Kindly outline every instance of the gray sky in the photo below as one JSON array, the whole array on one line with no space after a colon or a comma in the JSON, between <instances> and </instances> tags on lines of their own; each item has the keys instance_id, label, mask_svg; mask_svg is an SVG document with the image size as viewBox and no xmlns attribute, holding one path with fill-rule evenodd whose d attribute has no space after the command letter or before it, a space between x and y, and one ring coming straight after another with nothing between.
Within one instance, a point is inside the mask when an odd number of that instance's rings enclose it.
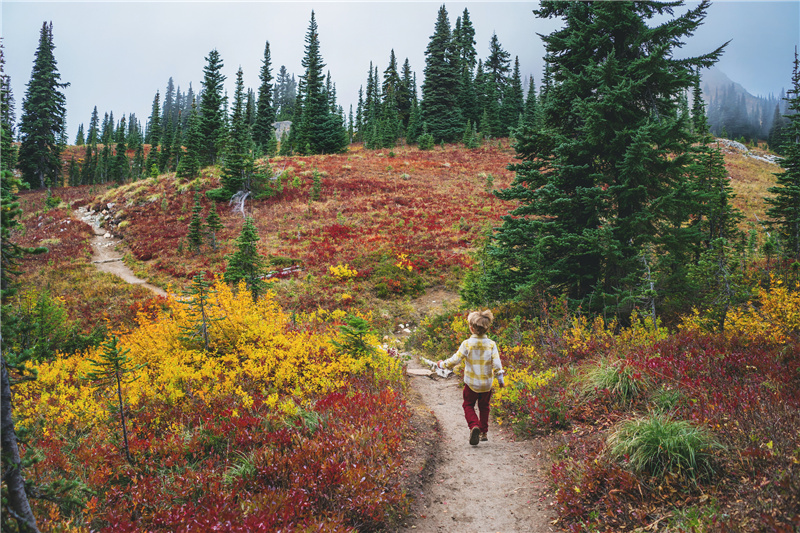
<instances>
[{"instance_id":1,"label":"gray sky","mask_svg":"<svg viewBox=\"0 0 800 533\"><path fill-rule=\"evenodd\" d=\"M30 76L42 22L52 20L56 59L62 81L72 84L65 90L68 111L67 124L71 142L80 123L88 124L94 105L101 116L111 110L117 120L133 111L144 126L157 90L163 95L170 75L184 93L191 82L195 93L199 90L206 55L216 47L224 63L223 74L227 76L226 87L232 97L236 70L243 67L245 85L256 90L266 40L270 42L273 76L283 64L294 75L302 74L301 62L312 8L318 23L322 57L336 84L338 101L346 110L356 105L359 85L365 86L370 60L383 72L393 48L400 66L407 57L421 87L424 75L424 52L433 31L441 1L399 2L279 2L275 1L157 2L46 2L2 0L2 31L6 64L18 110L17 120ZM794 50L800 41L800 1L769 2L726 0L712 3L704 23L678 54L687 56L710 51L726 41L732 40L717 67L753 94L765 96L789 87ZM533 75L537 88L541 80L544 50L539 34L548 34L559 26L559 20L539 20L531 13L537 2L483 2L445 2L452 26L466 7L475 28L478 56L486 59L492 32L496 33L503 48L519 58L523 77ZM697 4L689 1L680 13Z\"/></svg>"}]
</instances>

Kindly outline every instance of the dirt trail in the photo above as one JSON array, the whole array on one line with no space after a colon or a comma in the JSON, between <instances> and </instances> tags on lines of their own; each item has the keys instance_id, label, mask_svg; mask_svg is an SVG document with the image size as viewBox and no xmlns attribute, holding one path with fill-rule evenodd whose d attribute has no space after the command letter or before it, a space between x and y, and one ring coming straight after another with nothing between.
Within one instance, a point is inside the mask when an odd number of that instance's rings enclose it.
<instances>
[{"instance_id":1,"label":"dirt trail","mask_svg":"<svg viewBox=\"0 0 800 533\"><path fill-rule=\"evenodd\" d=\"M542 441L514 441L508 429L498 426L494 419L490 421L488 441L472 447L468 442L468 430L461 405L460 377L453 375L446 379L412 374L425 369L415 357L409 364L411 385L438 421L440 432L435 466L428 474L430 478L418 496L414 511L402 531L485 533L511 533L515 532L538 533L558 531L550 522L554 518L546 491L544 470L548 464L546 446Z\"/></svg>"},{"instance_id":2,"label":"dirt trail","mask_svg":"<svg viewBox=\"0 0 800 533\"><path fill-rule=\"evenodd\" d=\"M123 261L123 254L117 251L116 246L122 241L107 233L99 224L102 215L89 212L80 207L79 212L82 221L91 224L94 234L91 244L93 251L92 261L100 271L107 272L119 277L129 284L140 285L152 291L157 295L166 297L167 293L160 288L137 277Z\"/></svg>"}]
</instances>

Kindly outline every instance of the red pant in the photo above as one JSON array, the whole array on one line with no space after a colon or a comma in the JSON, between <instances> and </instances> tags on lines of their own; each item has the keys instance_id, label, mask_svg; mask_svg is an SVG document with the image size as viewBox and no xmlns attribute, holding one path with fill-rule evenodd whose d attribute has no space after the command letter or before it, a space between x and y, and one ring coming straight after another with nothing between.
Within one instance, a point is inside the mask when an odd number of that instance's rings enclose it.
<instances>
[{"instance_id":1,"label":"red pant","mask_svg":"<svg viewBox=\"0 0 800 533\"><path fill-rule=\"evenodd\" d=\"M484 433L488 431L488 425L490 410L489 404L491 399L492 391L477 393L471 390L466 384L463 390L463 407L466 420L470 429L477 426ZM475 405L477 401L480 417L475 413Z\"/></svg>"}]
</instances>

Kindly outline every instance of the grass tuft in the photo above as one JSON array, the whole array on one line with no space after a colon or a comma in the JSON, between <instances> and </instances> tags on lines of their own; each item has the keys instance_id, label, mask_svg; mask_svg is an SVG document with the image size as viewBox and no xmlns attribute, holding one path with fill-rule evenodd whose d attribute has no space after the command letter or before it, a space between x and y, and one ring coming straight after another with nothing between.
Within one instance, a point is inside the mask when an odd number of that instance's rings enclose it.
<instances>
[{"instance_id":1,"label":"grass tuft","mask_svg":"<svg viewBox=\"0 0 800 533\"><path fill-rule=\"evenodd\" d=\"M607 439L608 450L612 458L618 460L623 459L634 473L660 477L667 475L685 476L695 481L699 479L711 477L714 473L712 463L714 451L724 449L709 430L694 425L688 421L674 420L663 414L653 414L645 417L622 422L618 427Z\"/></svg>"}]
</instances>

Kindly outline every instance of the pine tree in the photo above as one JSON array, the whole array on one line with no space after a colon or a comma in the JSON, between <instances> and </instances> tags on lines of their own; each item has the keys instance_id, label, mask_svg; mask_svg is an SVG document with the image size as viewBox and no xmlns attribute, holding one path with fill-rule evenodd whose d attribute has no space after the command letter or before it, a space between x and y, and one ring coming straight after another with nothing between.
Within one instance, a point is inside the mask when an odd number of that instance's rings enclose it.
<instances>
[{"instance_id":1,"label":"pine tree","mask_svg":"<svg viewBox=\"0 0 800 533\"><path fill-rule=\"evenodd\" d=\"M516 56L512 76L508 81L502 101L502 105L500 111L501 123L503 124L504 136L509 135L512 129L518 122L521 116L524 112L524 99L519 61Z\"/></svg>"},{"instance_id":2,"label":"pine tree","mask_svg":"<svg viewBox=\"0 0 800 533\"><path fill-rule=\"evenodd\" d=\"M204 239L203 222L201 217L202 211L202 206L200 202L200 193L195 191L194 200L194 204L192 212L192 216L189 225L189 231L187 235L187 239L189 244L189 249L193 251L199 251L203 243Z\"/></svg>"},{"instance_id":3,"label":"pine tree","mask_svg":"<svg viewBox=\"0 0 800 533\"><path fill-rule=\"evenodd\" d=\"M245 219L241 233L236 242L237 249L234 253L226 255L227 267L223 279L228 283L234 284L244 281L254 300L257 301L260 295L266 291L266 284L262 278L266 270L264 257L257 252L257 242L260 240L252 216Z\"/></svg>"},{"instance_id":4,"label":"pine tree","mask_svg":"<svg viewBox=\"0 0 800 533\"><path fill-rule=\"evenodd\" d=\"M202 342L202 349L207 352L210 348L210 340L209 329L211 324L221 319L214 319L209 315L210 299L216 293L211 288L211 284L204 279L205 272L195 274L188 290L184 291L182 303L188 307L187 317L193 324L182 327L183 334L181 340L190 344L194 345L198 336Z\"/></svg>"},{"instance_id":5,"label":"pine tree","mask_svg":"<svg viewBox=\"0 0 800 533\"><path fill-rule=\"evenodd\" d=\"M17 149L13 142L15 121L14 100L13 93L11 86L10 76L5 73L5 65L4 50L1 36L0 39L0 169L5 169L10 170L16 167L17 155Z\"/></svg>"},{"instance_id":6,"label":"pine tree","mask_svg":"<svg viewBox=\"0 0 800 533\"><path fill-rule=\"evenodd\" d=\"M717 60L724 46L706 55L676 60L671 51L701 24L709 4L706 0L684 14L653 26L646 23L654 17L670 15L678 3L564 2L545 1L535 12L541 18L562 18L565 26L544 38L551 76L544 105L543 129L536 133L529 129L517 138L516 151L521 162L511 167L517 174L511 186L496 193L502 199L519 201L521 205L506 216L489 250L496 265L488 269L482 283L500 298L529 298L542 293L566 294L573 302L595 310L610 306L611 311L628 312L641 294L642 258L650 249L659 263L650 265L658 284L665 279L686 283L671 276L670 268L688 263L689 240L698 236L686 225L698 201L690 195L686 170L691 158L690 148L694 138L676 111L678 95L693 85L693 68L710 66ZM656 292L683 290L682 286L657 285Z\"/></svg>"},{"instance_id":7,"label":"pine tree","mask_svg":"<svg viewBox=\"0 0 800 533\"><path fill-rule=\"evenodd\" d=\"M451 142L460 139L464 122L458 100L460 81L457 58L455 58L448 14L443 4L439 10L434 30L426 49L425 81L422 86L421 119L428 125L428 131L436 142Z\"/></svg>"},{"instance_id":8,"label":"pine tree","mask_svg":"<svg viewBox=\"0 0 800 533\"><path fill-rule=\"evenodd\" d=\"M57 185L61 173L60 148L59 139L65 126L66 100L62 90L70 85L61 81L53 51L55 47L53 40L52 25L45 22L42 27L31 76L23 102L19 129L21 136L18 165L22 172L22 180L32 188L43 188Z\"/></svg>"},{"instance_id":9,"label":"pine tree","mask_svg":"<svg viewBox=\"0 0 800 533\"><path fill-rule=\"evenodd\" d=\"M0 301L2 308L0 323L0 370L2 374L0 381L0 435L2 447L2 468L4 488L3 516L4 526L11 528L12 523L6 511L6 506L16 514L15 520L20 531L30 530L37 531L36 520L30 508L19 450L13 415L13 399L11 394L9 371L24 372L26 361L30 358L30 354L13 352L8 345L8 339L13 338L21 324L14 314L9 312L9 299L16 294L17 289L14 283L14 277L19 274L18 266L24 255L45 253L47 249L42 247L34 248L20 246L12 241L12 233L19 225L19 217L22 213L16 193L22 187L22 183L7 166L7 162L3 160L0 164L0 192L2 217L0 217Z\"/></svg>"},{"instance_id":10,"label":"pine tree","mask_svg":"<svg viewBox=\"0 0 800 533\"><path fill-rule=\"evenodd\" d=\"M85 137L84 126L82 122L79 126L78 131L76 135L75 142L75 146L83 146L85 143Z\"/></svg>"},{"instance_id":11,"label":"pine tree","mask_svg":"<svg viewBox=\"0 0 800 533\"><path fill-rule=\"evenodd\" d=\"M776 174L777 184L767 190L775 197L765 199L770 206L766 214L770 217L770 224L780 236L783 256L800 263L800 64L796 47L791 83L791 89L787 92L788 112L786 116L787 122L784 129L784 143L781 147L782 158L778 161L784 172Z\"/></svg>"},{"instance_id":12,"label":"pine tree","mask_svg":"<svg viewBox=\"0 0 800 533\"><path fill-rule=\"evenodd\" d=\"M207 195L211 198L217 200L227 200L240 191L250 190L250 180L254 171L250 130L245 118L245 110L243 74L242 69L237 70L236 86L230 132L224 160L221 178L221 188L208 191Z\"/></svg>"},{"instance_id":13,"label":"pine tree","mask_svg":"<svg viewBox=\"0 0 800 533\"><path fill-rule=\"evenodd\" d=\"M346 134L342 118L336 113L332 112L328 92L325 88L325 78L323 72L324 64L321 56L318 29L313 10L306 39L305 54L302 64L306 73L301 77L290 139L293 149L297 152L308 154L339 153L346 149Z\"/></svg>"},{"instance_id":14,"label":"pine tree","mask_svg":"<svg viewBox=\"0 0 800 533\"><path fill-rule=\"evenodd\" d=\"M535 130L540 126L540 114L533 76L530 77L527 97L525 102L524 117L524 122L530 127Z\"/></svg>"},{"instance_id":15,"label":"pine tree","mask_svg":"<svg viewBox=\"0 0 800 533\"><path fill-rule=\"evenodd\" d=\"M160 104L160 93L157 91L154 97L150 116L144 142L151 145L151 151L157 147L162 135Z\"/></svg>"},{"instance_id":16,"label":"pine tree","mask_svg":"<svg viewBox=\"0 0 800 533\"><path fill-rule=\"evenodd\" d=\"M465 118L475 124L479 121L481 111L478 106L475 82L475 71L477 59L477 52L475 48L475 30L470 19L469 11L465 8L461 18L461 24L458 36L454 35L459 56L460 82L459 105Z\"/></svg>"},{"instance_id":17,"label":"pine tree","mask_svg":"<svg viewBox=\"0 0 800 533\"><path fill-rule=\"evenodd\" d=\"M130 167L128 158L126 152L126 146L123 139L116 144L114 161L112 165L112 178L119 183L124 183L127 179L130 173Z\"/></svg>"},{"instance_id":18,"label":"pine tree","mask_svg":"<svg viewBox=\"0 0 800 533\"><path fill-rule=\"evenodd\" d=\"M275 129L272 123L276 122L276 112L272 101L273 91L271 67L270 48L269 42L267 42L265 48L263 63L260 73L261 84L258 92L256 120L253 126L253 138L256 145L262 152L271 156L275 154L274 149L278 147L273 141L276 137Z\"/></svg>"},{"instance_id":19,"label":"pine tree","mask_svg":"<svg viewBox=\"0 0 800 533\"><path fill-rule=\"evenodd\" d=\"M201 138L204 142L199 153L201 166L216 164L224 141L225 133L225 122L227 113L222 110L225 100L223 96L223 84L226 78L220 73L223 64L218 51L214 48L205 59L207 64L204 68L204 78L202 84L202 98L199 108Z\"/></svg>"},{"instance_id":20,"label":"pine tree","mask_svg":"<svg viewBox=\"0 0 800 533\"><path fill-rule=\"evenodd\" d=\"M217 251L218 245L216 234L225 227L221 222L219 215L217 211L216 202L212 200L210 208L205 222L211 247L213 251Z\"/></svg>"},{"instance_id":21,"label":"pine tree","mask_svg":"<svg viewBox=\"0 0 800 533\"><path fill-rule=\"evenodd\" d=\"M192 102L191 112L187 124L187 129L185 137L185 142L186 150L179 163L176 172L176 177L181 178L194 179L199 175L200 169L200 164L199 153L202 146L202 142L200 130L200 120L198 115L196 102Z\"/></svg>"},{"instance_id":22,"label":"pine tree","mask_svg":"<svg viewBox=\"0 0 800 533\"><path fill-rule=\"evenodd\" d=\"M132 463L129 445L125 413L126 409L122 391L122 383L129 383L136 380L135 374L139 369L143 368L145 364L134 365L127 356L129 350L122 350L119 345L119 338L112 334L110 339L102 344L103 350L97 359L89 359L93 369L85 375L84 379L91 382L98 387L105 387L111 384L115 389L118 401L118 409L123 436L123 441L125 456L128 462Z\"/></svg>"}]
</instances>

